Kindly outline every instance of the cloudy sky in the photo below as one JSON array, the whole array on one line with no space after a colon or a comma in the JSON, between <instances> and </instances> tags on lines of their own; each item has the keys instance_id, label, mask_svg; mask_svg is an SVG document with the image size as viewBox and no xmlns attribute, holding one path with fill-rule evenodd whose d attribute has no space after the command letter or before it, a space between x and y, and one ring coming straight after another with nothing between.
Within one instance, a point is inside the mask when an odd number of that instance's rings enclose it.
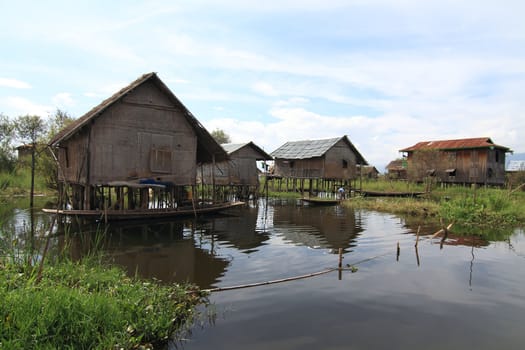
<instances>
[{"instance_id":1,"label":"cloudy sky","mask_svg":"<svg viewBox=\"0 0 525 350\"><path fill-rule=\"evenodd\" d=\"M160 1L16 1L0 0L0 113L12 117L28 114L47 116L59 108L77 118L144 73L154 71L209 131L220 128L230 135L233 142L253 141L270 153L286 141L329 138L347 135L367 160L381 171L388 161L399 156L398 151L419 141L490 136L494 142L511 148L516 152L525 152L525 2L521 0L477 1L427 0L240 0L202 1L198 0Z\"/></svg>"}]
</instances>

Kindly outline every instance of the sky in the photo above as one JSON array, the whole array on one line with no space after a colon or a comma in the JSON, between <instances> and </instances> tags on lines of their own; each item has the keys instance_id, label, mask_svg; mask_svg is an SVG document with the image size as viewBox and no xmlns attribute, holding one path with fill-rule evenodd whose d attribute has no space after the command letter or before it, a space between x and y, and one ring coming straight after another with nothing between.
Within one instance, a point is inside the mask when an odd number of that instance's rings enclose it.
<instances>
[{"instance_id":1,"label":"sky","mask_svg":"<svg viewBox=\"0 0 525 350\"><path fill-rule=\"evenodd\" d=\"M0 113L12 118L29 114L49 118L58 108L77 118L145 73L154 72L209 131L223 129L235 144L252 141L269 153L288 141L342 137L346 135L370 164L382 172L388 162L401 156L398 150L423 141L489 136L494 143L508 147L518 154L525 150L525 1L445 0L274 0L82 1L0 1Z\"/></svg>"}]
</instances>

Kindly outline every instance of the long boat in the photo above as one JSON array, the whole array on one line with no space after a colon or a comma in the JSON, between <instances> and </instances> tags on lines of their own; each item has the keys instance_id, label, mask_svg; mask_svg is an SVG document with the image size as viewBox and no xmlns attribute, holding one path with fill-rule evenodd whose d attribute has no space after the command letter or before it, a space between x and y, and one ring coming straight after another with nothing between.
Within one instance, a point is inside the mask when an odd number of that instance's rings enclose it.
<instances>
[{"instance_id":1,"label":"long boat","mask_svg":"<svg viewBox=\"0 0 525 350\"><path fill-rule=\"evenodd\" d=\"M315 198L309 197L311 198L302 198L301 200L306 203L318 205L332 205L340 203L341 200L340 199L328 198Z\"/></svg>"},{"instance_id":2,"label":"long boat","mask_svg":"<svg viewBox=\"0 0 525 350\"><path fill-rule=\"evenodd\" d=\"M386 191L372 191L356 190L356 192L360 192L363 196L368 197L414 197L422 195L426 193L427 192L400 192L390 191L392 192Z\"/></svg>"},{"instance_id":3,"label":"long boat","mask_svg":"<svg viewBox=\"0 0 525 350\"><path fill-rule=\"evenodd\" d=\"M76 217L85 218L90 220L111 221L126 220L153 219L168 218L186 216L196 216L202 214L215 213L246 204L243 202L228 202L192 207L168 208L134 209L126 209L120 210L116 209L104 210L79 210L57 209L42 209L45 213L52 214L57 214L72 217Z\"/></svg>"}]
</instances>

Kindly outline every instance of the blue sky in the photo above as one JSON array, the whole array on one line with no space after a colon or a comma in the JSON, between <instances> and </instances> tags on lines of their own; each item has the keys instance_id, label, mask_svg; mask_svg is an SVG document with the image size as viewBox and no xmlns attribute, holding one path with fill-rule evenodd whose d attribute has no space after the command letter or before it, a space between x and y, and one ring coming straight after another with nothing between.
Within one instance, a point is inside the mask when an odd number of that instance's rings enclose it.
<instances>
[{"instance_id":1,"label":"blue sky","mask_svg":"<svg viewBox=\"0 0 525 350\"><path fill-rule=\"evenodd\" d=\"M525 152L525 2L518 0L483 1L349 0L254 1L250 0L200 1L0 1L0 113L12 117L28 114L47 116L59 108L77 118L144 73L155 72L209 131L220 128L230 135L233 142L253 141L270 153L286 141L329 138L347 135L367 160L382 171L385 164L399 156L398 151L419 141L488 136L496 143L512 148L516 153Z\"/></svg>"}]
</instances>

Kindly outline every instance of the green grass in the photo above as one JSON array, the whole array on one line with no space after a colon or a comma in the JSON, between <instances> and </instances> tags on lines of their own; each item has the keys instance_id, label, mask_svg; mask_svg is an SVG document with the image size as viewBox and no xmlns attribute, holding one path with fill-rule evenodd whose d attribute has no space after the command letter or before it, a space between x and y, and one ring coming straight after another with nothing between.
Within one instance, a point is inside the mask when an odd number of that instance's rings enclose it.
<instances>
[{"instance_id":1,"label":"green grass","mask_svg":"<svg viewBox=\"0 0 525 350\"><path fill-rule=\"evenodd\" d=\"M105 263L102 256L94 253L76 262L58 253L46 258L41 275L39 273L40 261L42 254L23 246L23 238L0 231L0 349L129 349L143 346L154 348L165 346L170 341L175 341L197 316L196 306L207 302L206 296L192 285L165 285L155 280L143 280L127 276L124 270Z\"/></svg>"},{"instance_id":2,"label":"green grass","mask_svg":"<svg viewBox=\"0 0 525 350\"><path fill-rule=\"evenodd\" d=\"M28 167L19 167L12 173L0 172L0 190L4 196L23 195L29 195L31 184L31 169ZM52 193L47 187L45 180L37 173L35 176L35 193L43 194Z\"/></svg>"}]
</instances>

